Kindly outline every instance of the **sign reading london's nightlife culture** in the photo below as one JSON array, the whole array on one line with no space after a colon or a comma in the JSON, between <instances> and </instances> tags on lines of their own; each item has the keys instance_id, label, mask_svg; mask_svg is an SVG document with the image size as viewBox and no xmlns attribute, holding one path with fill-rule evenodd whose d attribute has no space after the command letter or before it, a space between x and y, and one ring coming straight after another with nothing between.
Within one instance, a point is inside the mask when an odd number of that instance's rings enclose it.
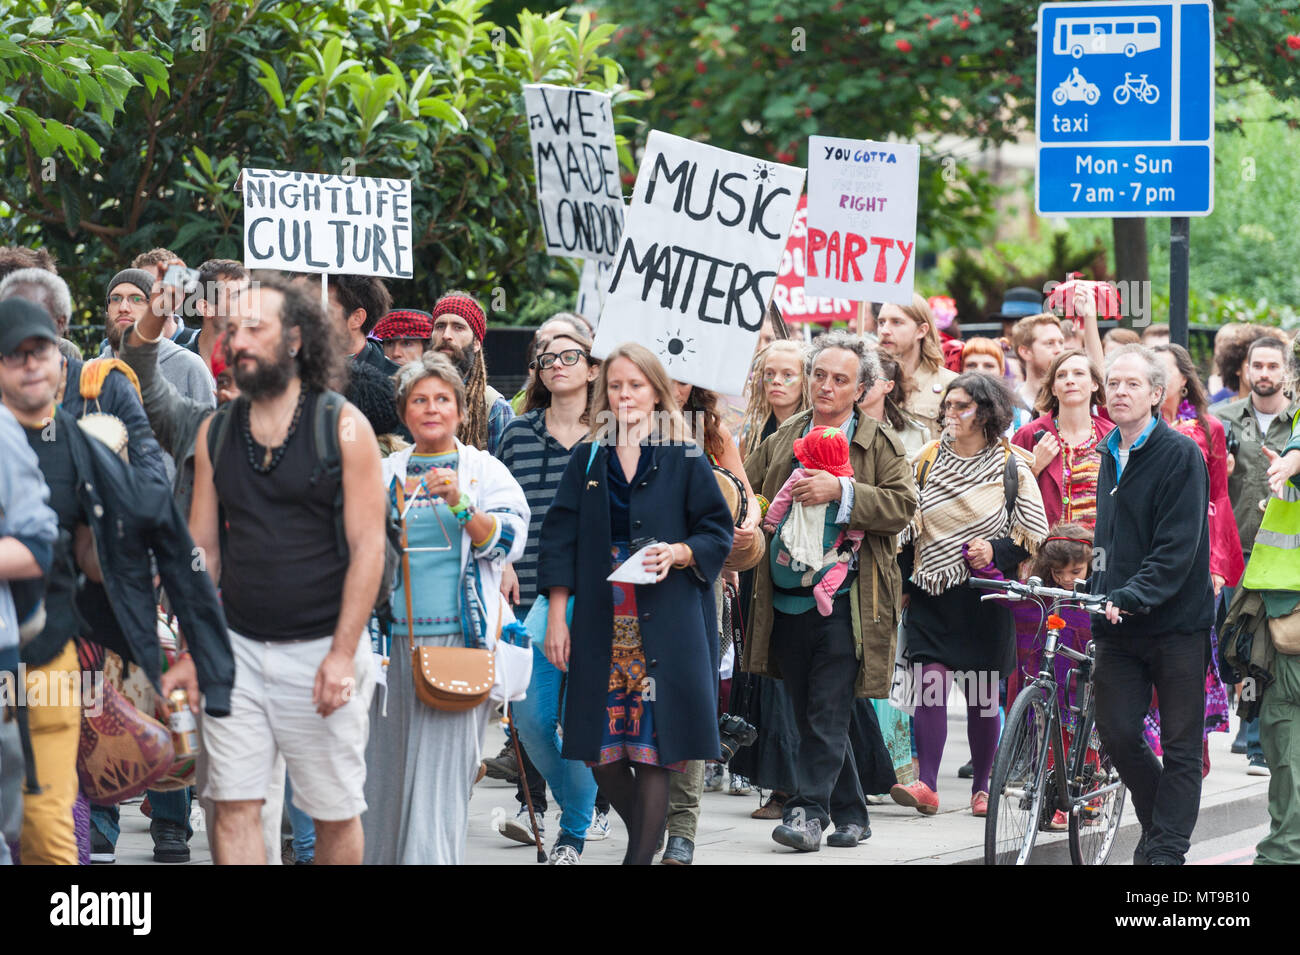
<instances>
[{"instance_id":1,"label":"sign reading london's nightlife culture","mask_svg":"<svg viewBox=\"0 0 1300 955\"><path fill-rule=\"evenodd\" d=\"M803 184L803 169L756 159L657 131L651 131L637 178L623 237L613 268L593 352L600 359L626 340L638 342L656 353L673 379L729 395L742 391Z\"/></svg>"},{"instance_id":2,"label":"sign reading london's nightlife culture","mask_svg":"<svg viewBox=\"0 0 1300 955\"><path fill-rule=\"evenodd\" d=\"M241 174L245 208L244 266L303 272L374 275L395 279L413 277L411 181L375 178L245 168Z\"/></svg>"},{"instance_id":3,"label":"sign reading london's nightlife culture","mask_svg":"<svg viewBox=\"0 0 1300 955\"><path fill-rule=\"evenodd\" d=\"M911 304L914 282L919 146L815 136L809 138L807 273L805 285L808 294L854 300Z\"/></svg>"},{"instance_id":4,"label":"sign reading london's nightlife culture","mask_svg":"<svg viewBox=\"0 0 1300 955\"><path fill-rule=\"evenodd\" d=\"M617 150L609 95L595 91L539 84L524 87L543 237L550 255L589 259L607 263L613 260L623 230L624 212Z\"/></svg>"},{"instance_id":5,"label":"sign reading london's nightlife culture","mask_svg":"<svg viewBox=\"0 0 1300 955\"><path fill-rule=\"evenodd\" d=\"M807 271L806 242L806 198L801 198L795 215L786 247L783 253L773 294L773 304L780 310L785 321L790 322L811 321L825 324L836 321L848 321L856 316L858 305L848 299L819 297L807 294L805 287Z\"/></svg>"}]
</instances>

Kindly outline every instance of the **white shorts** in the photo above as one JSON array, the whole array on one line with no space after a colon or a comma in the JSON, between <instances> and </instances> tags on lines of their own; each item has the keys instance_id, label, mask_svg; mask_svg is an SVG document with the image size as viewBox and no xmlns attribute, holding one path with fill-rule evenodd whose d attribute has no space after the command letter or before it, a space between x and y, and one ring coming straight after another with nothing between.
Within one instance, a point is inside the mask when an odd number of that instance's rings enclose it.
<instances>
[{"instance_id":1,"label":"white shorts","mask_svg":"<svg viewBox=\"0 0 1300 955\"><path fill-rule=\"evenodd\" d=\"M364 813L365 753L369 729L369 703L375 685L370 640L363 634L354 657L356 689L352 698L328 717L322 719L311 702L318 667L331 646L332 637L293 642L261 642L229 631L236 669L229 716L219 718L203 717L202 740L208 751L208 779L202 797L219 802L264 800L272 785L284 781L272 779L277 753L284 757L293 787L295 805L315 820L344 821Z\"/></svg>"}]
</instances>

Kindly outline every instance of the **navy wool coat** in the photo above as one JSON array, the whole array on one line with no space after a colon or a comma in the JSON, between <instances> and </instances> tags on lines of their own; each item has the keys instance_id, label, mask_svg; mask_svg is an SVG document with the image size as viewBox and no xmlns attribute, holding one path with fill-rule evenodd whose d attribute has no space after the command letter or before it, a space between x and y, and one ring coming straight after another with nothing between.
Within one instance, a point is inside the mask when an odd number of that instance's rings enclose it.
<instances>
[{"instance_id":1,"label":"navy wool coat","mask_svg":"<svg viewBox=\"0 0 1300 955\"><path fill-rule=\"evenodd\" d=\"M641 636L654 694L652 706L661 763L720 758L717 709L719 646L713 586L732 544L733 521L707 459L697 446L644 444L641 453L652 455L652 464L631 490L629 517L632 537L690 545L696 565L670 571L662 582L635 586ZM610 448L599 446L591 459L591 445L585 441L575 448L542 526L539 544L538 593L559 586L569 587L575 598L563 728L563 757L595 762L605 728L613 628L613 587L606 579L612 571L610 506L607 467L620 466Z\"/></svg>"}]
</instances>

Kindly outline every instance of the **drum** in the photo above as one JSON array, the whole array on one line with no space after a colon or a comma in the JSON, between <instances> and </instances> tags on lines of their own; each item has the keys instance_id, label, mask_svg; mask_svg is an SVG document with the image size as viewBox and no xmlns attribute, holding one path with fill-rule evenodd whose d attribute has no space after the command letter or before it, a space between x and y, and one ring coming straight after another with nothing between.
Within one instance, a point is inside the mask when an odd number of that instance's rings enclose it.
<instances>
[{"instance_id":1,"label":"drum","mask_svg":"<svg viewBox=\"0 0 1300 955\"><path fill-rule=\"evenodd\" d=\"M739 527L744 523L748 513L748 500L743 483L730 471L718 465L713 465L714 476L731 511L734 526Z\"/></svg>"}]
</instances>

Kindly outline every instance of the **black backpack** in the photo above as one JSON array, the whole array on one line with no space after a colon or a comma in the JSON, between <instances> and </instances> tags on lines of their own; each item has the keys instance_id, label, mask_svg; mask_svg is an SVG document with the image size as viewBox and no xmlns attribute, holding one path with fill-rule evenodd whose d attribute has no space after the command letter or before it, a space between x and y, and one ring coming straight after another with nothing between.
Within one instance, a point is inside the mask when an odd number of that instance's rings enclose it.
<instances>
[{"instance_id":1,"label":"black backpack","mask_svg":"<svg viewBox=\"0 0 1300 955\"><path fill-rule=\"evenodd\" d=\"M312 428L313 444L316 460L310 480L313 485L329 480L338 481L338 490L334 501L335 533L339 555L347 559L349 552L345 529L341 453L338 437L339 419L346 399L335 391L322 392L315 405ZM383 625L392 620L390 601L399 564L401 531L390 510L386 516L384 566L373 613ZM227 443L235 404L246 399L240 398L219 407L210 420L207 438L208 452L214 474L221 451ZM224 521L221 521L222 535L224 541Z\"/></svg>"}]
</instances>

